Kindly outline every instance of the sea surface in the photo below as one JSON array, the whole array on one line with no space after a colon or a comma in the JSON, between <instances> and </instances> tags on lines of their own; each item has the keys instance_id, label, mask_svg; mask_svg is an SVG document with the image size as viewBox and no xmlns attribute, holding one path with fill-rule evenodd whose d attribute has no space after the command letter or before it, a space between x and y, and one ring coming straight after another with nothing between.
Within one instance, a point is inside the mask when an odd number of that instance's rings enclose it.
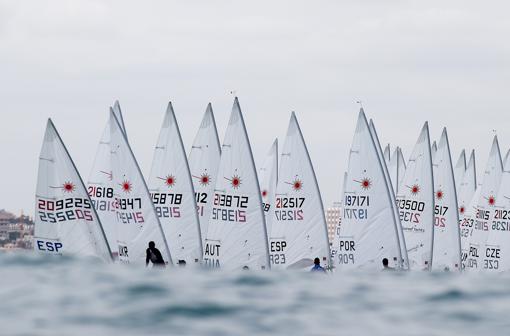
<instances>
[{"instance_id":1,"label":"sea surface","mask_svg":"<svg viewBox=\"0 0 510 336\"><path fill-rule=\"evenodd\" d=\"M510 335L510 275L496 275L408 272L349 273L319 274L290 272L250 271L231 272L173 268L159 270L113 264L104 264L89 260L40 256L29 253L0 253L0 335L123 335L371 335Z\"/></svg>"}]
</instances>

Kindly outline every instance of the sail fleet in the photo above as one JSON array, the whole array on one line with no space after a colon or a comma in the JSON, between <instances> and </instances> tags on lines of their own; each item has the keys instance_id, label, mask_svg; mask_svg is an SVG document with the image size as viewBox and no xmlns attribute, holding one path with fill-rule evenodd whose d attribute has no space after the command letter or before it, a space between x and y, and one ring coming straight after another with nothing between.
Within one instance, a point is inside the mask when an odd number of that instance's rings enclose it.
<instances>
[{"instance_id":1,"label":"sail fleet","mask_svg":"<svg viewBox=\"0 0 510 336\"><path fill-rule=\"evenodd\" d=\"M119 101L111 107L87 183L84 183L52 121L48 121L40 155L36 196L34 248L39 253L100 258L104 261L143 265L148 263L148 242L154 242L167 264L193 265L230 270L309 270L317 260L325 269L341 272L354 270L469 271L502 272L510 269L510 158L502 159L498 141L495 136L481 184L477 183L475 153L471 150L468 161L464 149L454 166L446 127L437 142L430 139L428 123L424 124L407 163L400 147L382 149L373 120L368 120L362 107L359 112L341 194L342 214L333 241L329 241L323 202L312 162L296 114L292 112L283 145L275 139L260 167L256 167L247 130L237 96L234 101L225 136L220 144L212 106L208 105L190 151L187 156L172 103L168 104L154 152L150 174L144 177L129 143Z\"/></svg>"}]
</instances>

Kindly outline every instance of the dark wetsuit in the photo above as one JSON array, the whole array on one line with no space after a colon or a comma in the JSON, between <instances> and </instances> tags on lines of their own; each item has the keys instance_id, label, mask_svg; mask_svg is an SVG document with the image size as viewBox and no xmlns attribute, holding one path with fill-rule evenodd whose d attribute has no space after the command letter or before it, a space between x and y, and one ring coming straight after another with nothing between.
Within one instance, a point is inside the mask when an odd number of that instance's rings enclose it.
<instances>
[{"instance_id":1,"label":"dark wetsuit","mask_svg":"<svg viewBox=\"0 0 510 336\"><path fill-rule=\"evenodd\" d=\"M163 259L161 252L156 248L147 248L146 253L146 266L148 266L149 262L152 262L154 266L165 266L165 262Z\"/></svg>"}]
</instances>

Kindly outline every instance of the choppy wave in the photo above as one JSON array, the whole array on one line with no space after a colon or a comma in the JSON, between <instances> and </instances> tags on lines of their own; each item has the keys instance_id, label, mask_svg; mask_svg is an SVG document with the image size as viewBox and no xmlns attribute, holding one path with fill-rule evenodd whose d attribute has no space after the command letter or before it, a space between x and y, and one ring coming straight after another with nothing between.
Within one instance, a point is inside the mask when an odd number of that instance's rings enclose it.
<instances>
[{"instance_id":1,"label":"choppy wave","mask_svg":"<svg viewBox=\"0 0 510 336\"><path fill-rule=\"evenodd\" d=\"M506 275L455 274L447 273L338 273L329 275L288 272L228 272L173 268L164 270L155 270L119 265L106 265L90 260L45 257L26 253L0 253L0 335L7 335L238 335L454 335L507 334L510 329L510 277Z\"/></svg>"}]
</instances>

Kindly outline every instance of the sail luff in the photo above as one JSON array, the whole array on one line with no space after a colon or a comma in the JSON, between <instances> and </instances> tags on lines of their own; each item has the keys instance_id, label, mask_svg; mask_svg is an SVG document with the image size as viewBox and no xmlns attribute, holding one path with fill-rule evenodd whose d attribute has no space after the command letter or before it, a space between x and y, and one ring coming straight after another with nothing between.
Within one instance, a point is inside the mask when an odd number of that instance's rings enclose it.
<instances>
[{"instance_id":1,"label":"sail luff","mask_svg":"<svg viewBox=\"0 0 510 336\"><path fill-rule=\"evenodd\" d=\"M471 162L472 162L472 169L473 171L475 190L477 185L477 181L476 166L475 153L474 148L471 153L468 167L471 166Z\"/></svg>"},{"instance_id":2,"label":"sail luff","mask_svg":"<svg viewBox=\"0 0 510 336\"><path fill-rule=\"evenodd\" d=\"M195 191L188 160L185 148L182 140L182 136L172 107L172 114L176 124L177 135L180 140L180 147L181 155L183 159L185 165L185 169L187 172L187 178L190 190L192 195L194 207L195 210L197 209L197 205L195 196ZM200 219L197 211L194 211L196 224L198 233L199 243L198 242L199 249L200 261L203 255L202 235L200 223ZM214 118L213 121L214 123Z\"/></svg>"},{"instance_id":3,"label":"sail luff","mask_svg":"<svg viewBox=\"0 0 510 336\"><path fill-rule=\"evenodd\" d=\"M431 154L433 160L434 158L434 157L437 152L437 145L436 141L433 141L433 143L431 149Z\"/></svg>"},{"instance_id":4,"label":"sail luff","mask_svg":"<svg viewBox=\"0 0 510 336\"><path fill-rule=\"evenodd\" d=\"M217 268L232 269L250 268L259 269L265 269L270 268L266 227L259 184L250 143L237 97L236 96L232 109L228 126L224 137L222 153L218 170L218 179L215 185L214 194L215 201L211 212L208 230L205 241L204 255L203 259L206 266Z\"/></svg>"},{"instance_id":5,"label":"sail luff","mask_svg":"<svg viewBox=\"0 0 510 336\"><path fill-rule=\"evenodd\" d=\"M108 243L108 241L99 217L94 206L92 206L91 209L98 221L99 227L102 237L104 241L103 242L106 246L109 254L110 256L110 260L113 261L112 252L111 253L111 248ZM58 131L50 118L48 121L53 129L59 141L63 146L62 146L72 166L77 173L79 171L78 170L74 162L62 140L62 139ZM81 186L84 190L87 190L86 186L83 181L79 173L78 174L78 180ZM89 199L90 201L90 196Z\"/></svg>"},{"instance_id":6,"label":"sail luff","mask_svg":"<svg viewBox=\"0 0 510 336\"><path fill-rule=\"evenodd\" d=\"M435 208L434 245L433 251L435 258L433 259L432 268L436 270L461 270L461 255L459 225L459 219L457 197L453 167L446 128L444 128L439 143L433 162L434 176Z\"/></svg>"},{"instance_id":7,"label":"sail luff","mask_svg":"<svg viewBox=\"0 0 510 336\"><path fill-rule=\"evenodd\" d=\"M397 159L396 168L397 166L396 173L396 180L394 183L395 183L394 192L395 196L399 189L400 173L400 169L399 169L401 162L401 158L398 151L399 149L399 147L397 147L396 150L396 161ZM393 183L393 181L391 182Z\"/></svg>"},{"instance_id":8,"label":"sail luff","mask_svg":"<svg viewBox=\"0 0 510 336\"><path fill-rule=\"evenodd\" d=\"M382 164L380 155L381 151L380 143L376 129L372 119L370 119L369 129L373 144L375 146L378 153L378 161L386 179L386 183L385 183L388 196L392 202L390 202L391 206L393 210L393 219L396 232L398 238L399 252L399 267L403 269L408 269L409 265L406 245L401 223L398 209L396 205L396 194L394 190L392 185L391 180L387 166ZM397 160L397 182L398 180L398 162ZM399 156L397 154L397 159Z\"/></svg>"},{"instance_id":9,"label":"sail luff","mask_svg":"<svg viewBox=\"0 0 510 336\"><path fill-rule=\"evenodd\" d=\"M446 132L446 127L443 131L445 134L446 144L448 153L448 157L450 170L450 173L453 179L453 185L454 191L453 195L454 199L454 204L456 204L458 209L458 195L457 191L454 171L450 148L449 139ZM462 271L462 266L461 268L462 262L461 253L462 251L460 233L460 228L458 224L460 221L459 215L457 209L455 209L456 217L455 228L457 239L457 244L459 253L458 260L459 270Z\"/></svg>"},{"instance_id":10,"label":"sail luff","mask_svg":"<svg viewBox=\"0 0 510 336\"><path fill-rule=\"evenodd\" d=\"M398 187L399 189L401 185L402 184L406 169L407 169L406 162L403 155L401 147L398 148L399 162L398 170L399 174ZM398 188L397 190L395 193L399 192L398 191Z\"/></svg>"},{"instance_id":11,"label":"sail luff","mask_svg":"<svg viewBox=\"0 0 510 336\"><path fill-rule=\"evenodd\" d=\"M260 186L266 222L267 231L270 232L271 228L272 218L271 214L274 208L274 202L277 184L278 174L278 140L275 139L266 156L262 166L259 170L259 175L258 177L261 184Z\"/></svg>"},{"instance_id":12,"label":"sail luff","mask_svg":"<svg viewBox=\"0 0 510 336\"><path fill-rule=\"evenodd\" d=\"M433 264L434 256L434 234L435 226L434 228L435 222L434 213L435 209L434 186L434 178L432 160L432 154L430 150L429 149L428 154L429 157L427 161L429 163L429 167L432 184L432 189L431 191L432 195L431 199L432 199L432 207L433 211L432 214L432 218L431 243L430 262L428 270L429 269L430 270ZM426 127L427 137L429 140L430 144L429 130L428 126L428 122L426 122Z\"/></svg>"},{"instance_id":13,"label":"sail luff","mask_svg":"<svg viewBox=\"0 0 510 336\"><path fill-rule=\"evenodd\" d=\"M469 240L469 256L468 254L466 269L473 269L482 270L482 264L486 261L492 259L486 259L485 253L486 243L495 213L494 205L496 205L498 193L500 189L500 185L503 172L503 167L498 139L494 136L489 156L484 173L484 176L479 197L476 201L476 214L474 222L474 228L471 236Z\"/></svg>"},{"instance_id":14,"label":"sail luff","mask_svg":"<svg viewBox=\"0 0 510 336\"><path fill-rule=\"evenodd\" d=\"M409 263L410 269L420 269L429 270L432 265L433 254L434 218L434 185L430 141L427 122L425 122L412 153L409 158L409 162L403 179L403 183L400 187L397 197L397 201L399 205L401 221L404 231L404 236L408 252Z\"/></svg>"},{"instance_id":15,"label":"sail luff","mask_svg":"<svg viewBox=\"0 0 510 336\"><path fill-rule=\"evenodd\" d=\"M510 260L509 256L510 248L510 218L508 214L510 213L510 198L508 194L510 187L510 160L508 160L509 151L505 157L503 170L499 189L494 207L494 211L498 214L498 219L493 221L489 229L488 236L485 242L485 249L484 254L485 258L483 271L488 272L506 272L510 270Z\"/></svg>"},{"instance_id":16,"label":"sail luff","mask_svg":"<svg viewBox=\"0 0 510 336\"><path fill-rule=\"evenodd\" d=\"M124 121L123 115L121 111L120 104L118 100L116 100L113 107L110 107L111 110L117 118L121 127L121 128L126 135L127 138L127 134Z\"/></svg>"},{"instance_id":17,"label":"sail luff","mask_svg":"<svg viewBox=\"0 0 510 336\"><path fill-rule=\"evenodd\" d=\"M97 147L96 153L87 183L88 189L88 193L91 199L95 209L101 221L110 246L113 247L117 245L116 218L114 210L113 212L115 202L113 193L112 176L111 153L110 117L109 114L106 124ZM116 257L118 251L112 251L114 258ZM113 110L110 107L110 110L113 114Z\"/></svg>"},{"instance_id":18,"label":"sail luff","mask_svg":"<svg viewBox=\"0 0 510 336\"><path fill-rule=\"evenodd\" d=\"M388 165L391 161L392 160L390 152L390 144L387 144L387 146L385 148L383 156L384 156L385 164Z\"/></svg>"},{"instance_id":19,"label":"sail luff","mask_svg":"<svg viewBox=\"0 0 510 336\"><path fill-rule=\"evenodd\" d=\"M177 120L171 103L169 101L154 152L153 160L148 182L149 190L166 239L170 246L170 252L173 258L184 264L199 263L202 258L202 241L195 194L187 160Z\"/></svg>"},{"instance_id":20,"label":"sail luff","mask_svg":"<svg viewBox=\"0 0 510 336\"><path fill-rule=\"evenodd\" d=\"M375 270L382 270L386 266L393 268L402 268L403 258L400 242L394 196L392 197L388 171L384 169L385 163L383 153L379 143L373 122L368 123L363 110L360 108L349 154L348 168L342 192L343 196L343 215L339 238L338 255L335 261L338 268L342 270L356 269Z\"/></svg>"},{"instance_id":21,"label":"sail luff","mask_svg":"<svg viewBox=\"0 0 510 336\"><path fill-rule=\"evenodd\" d=\"M468 164L463 174L456 174L460 175L461 181L456 181L456 188L458 185L457 193L457 197L459 208L459 213L462 217L468 205L470 204L477 187L476 177L475 160L474 151L472 151L470 159Z\"/></svg>"},{"instance_id":22,"label":"sail luff","mask_svg":"<svg viewBox=\"0 0 510 336\"><path fill-rule=\"evenodd\" d=\"M459 157L455 166L454 171L456 182L456 189L459 191L462 182L467 169L465 153L465 149L463 149Z\"/></svg>"},{"instance_id":23,"label":"sail luff","mask_svg":"<svg viewBox=\"0 0 510 336\"><path fill-rule=\"evenodd\" d=\"M121 142L122 140L126 148L129 156L135 168L136 172L140 178L142 189L149 201L149 209L151 209L156 225L168 259L168 264L172 265L173 263L172 258L168 244L167 240L166 240L162 226L158 216L157 216L155 207L150 196L150 193L147 185L140 168L129 143L126 134L123 130L115 114L111 112L110 115L111 125L110 123L112 134L117 127L120 131ZM111 136L111 141L113 141L114 136Z\"/></svg>"},{"instance_id":24,"label":"sail luff","mask_svg":"<svg viewBox=\"0 0 510 336\"><path fill-rule=\"evenodd\" d=\"M503 160L503 164L504 166L510 157L510 149L508 150L507 151Z\"/></svg>"},{"instance_id":25,"label":"sail luff","mask_svg":"<svg viewBox=\"0 0 510 336\"><path fill-rule=\"evenodd\" d=\"M221 146L217 132L217 127L214 115L212 108L212 104L210 103L208 103L208 105L207 110L210 111L210 115L211 121L213 125L213 129L216 136L216 141L215 143L217 146L218 151L221 153Z\"/></svg>"},{"instance_id":26,"label":"sail luff","mask_svg":"<svg viewBox=\"0 0 510 336\"><path fill-rule=\"evenodd\" d=\"M307 159L310 164L311 171L313 180L315 187L318 192L317 194L319 203L320 211L322 219L324 226L324 231L326 244L327 258L328 258L327 263L328 267L332 266L331 265L331 255L329 241L327 226L322 198L318 184L315 171L305 142L302 133L301 129L296 117L295 112L292 112L291 119L292 117L295 121L299 135L303 144L304 151Z\"/></svg>"},{"instance_id":27,"label":"sail luff","mask_svg":"<svg viewBox=\"0 0 510 336\"><path fill-rule=\"evenodd\" d=\"M291 113L290 119L281 153L278 183L276 190L275 205L270 236L270 256L273 268L302 270L313 266L315 257L319 259L323 267L331 267L331 255L327 232L324 209L312 162L300 127L295 113Z\"/></svg>"},{"instance_id":28,"label":"sail luff","mask_svg":"<svg viewBox=\"0 0 510 336\"><path fill-rule=\"evenodd\" d=\"M56 139L59 149L63 152L65 160L70 164L70 169L69 174L73 176L72 181L64 183L63 191L71 193L76 189L74 182L78 183L78 191L81 191L82 205L84 200L88 200L90 207L76 205L76 211L73 215L74 219L69 218L66 211L66 218L63 222L83 220L81 224L86 226L90 238L89 242L93 246L96 256L108 262L112 262L112 253L100 220L89 196L85 185L74 162L56 128L51 119L48 119L46 130L39 160L38 182L37 186L36 199L45 197L39 194L40 184L40 177L41 171L46 172L45 181L51 180L50 174L52 169L45 169L40 160L45 160L52 163L55 163L54 159L44 158L42 153L48 150L50 134L52 139ZM33 245L35 250L36 246L40 251L49 251L59 254L57 245L59 243L64 252L68 249L64 244L67 236L62 236L61 232L55 233L56 238L58 242L52 241L50 237L40 235L39 232L46 228L42 224L48 222L41 219L41 211L47 216L46 210L51 212L49 208L43 207L44 211L40 210L40 200L36 208L36 213L40 216L35 218L34 240L38 243ZM40 248L40 239L48 239L51 241L43 241L45 247L49 247L48 244L54 248L46 250ZM56 221L52 223L50 229L59 231L60 220ZM82 209L90 209L92 215L90 219L86 219ZM85 230L80 226L76 227L81 223L72 223L72 227L67 230L78 230L78 228ZM93 223L97 224L99 236L95 235L92 227ZM59 177L68 176L67 172L61 173ZM83 219L79 219L78 210L82 213ZM51 152L56 151L51 141ZM46 190L56 188L46 185ZM74 253L79 254L76 250Z\"/></svg>"},{"instance_id":29,"label":"sail luff","mask_svg":"<svg viewBox=\"0 0 510 336\"><path fill-rule=\"evenodd\" d=\"M202 239L202 244L204 247L209 221L210 213L212 206L215 185L218 174L221 152L221 147L218 135L213 111L211 103L208 104L198 131L193 142L188 161L191 176L194 178L193 183L196 195L197 209L199 216Z\"/></svg>"},{"instance_id":30,"label":"sail luff","mask_svg":"<svg viewBox=\"0 0 510 336\"><path fill-rule=\"evenodd\" d=\"M257 197L257 201L259 205L263 204L262 203L262 199L260 189L260 183L258 179L257 169L256 168L250 141L249 140L243 115L241 112L241 110L237 96L235 99L234 104L236 104L238 108L244 135L246 140L249 154L251 161L252 170L254 173L255 183L258 189ZM263 239L265 246L266 267L271 270L271 265L269 257L269 249L267 228L265 219L265 215L262 207L263 206L259 206L259 210L261 215L262 221L262 226L264 239Z\"/></svg>"}]
</instances>

